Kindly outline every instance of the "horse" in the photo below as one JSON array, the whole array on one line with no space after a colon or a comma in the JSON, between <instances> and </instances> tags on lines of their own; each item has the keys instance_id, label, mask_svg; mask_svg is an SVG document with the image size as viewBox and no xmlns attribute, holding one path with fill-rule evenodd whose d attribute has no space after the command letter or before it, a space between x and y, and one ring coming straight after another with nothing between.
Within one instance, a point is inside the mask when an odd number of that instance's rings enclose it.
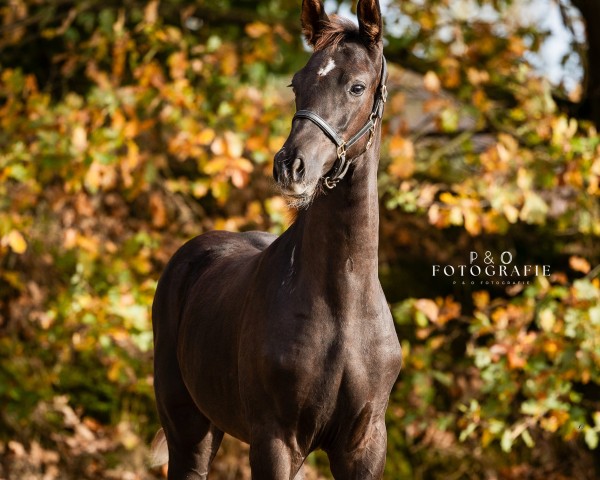
<instances>
[{"instance_id":1,"label":"horse","mask_svg":"<svg viewBox=\"0 0 600 480\"><path fill-rule=\"evenodd\" d=\"M205 479L225 432L249 444L252 478L259 480L303 479L303 460L318 447L326 452L335 479L382 479L386 456L385 414L391 390L401 369L401 350L391 314L378 278L378 240L379 210L377 180L383 109L387 95L387 68L383 54L381 9L377 0L359 0L357 7L358 25L337 15L327 16L321 0L303 0L301 18L303 33L313 52L306 65L291 80L297 109L287 141L274 158L273 179L297 210L295 221L280 237L259 232L210 231L189 241L176 252L160 277L152 308L154 343L154 386L161 428L154 443L157 459L168 460L168 479Z\"/></svg>"}]
</instances>

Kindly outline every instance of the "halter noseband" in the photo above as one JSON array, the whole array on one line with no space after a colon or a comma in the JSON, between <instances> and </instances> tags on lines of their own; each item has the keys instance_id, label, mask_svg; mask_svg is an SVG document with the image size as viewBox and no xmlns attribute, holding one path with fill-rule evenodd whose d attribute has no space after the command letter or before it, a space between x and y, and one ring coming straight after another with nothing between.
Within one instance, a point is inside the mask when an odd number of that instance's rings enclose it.
<instances>
[{"instance_id":1,"label":"halter noseband","mask_svg":"<svg viewBox=\"0 0 600 480\"><path fill-rule=\"evenodd\" d=\"M324 183L327 188L333 189L337 184L346 174L353 159L347 160L346 156L347 150L360 140L365 134L370 133L369 139L366 146L365 153L370 147L374 136L377 123L382 117L385 103L388 95L386 84L387 76L387 65L385 57L382 56L382 65L380 82L375 95L375 102L367 123L352 137L348 141L344 141L343 139L325 120L315 113L307 110L300 110L295 113L292 121L298 118L308 119L318 126L337 146L337 159L334 165L330 171L324 178Z\"/></svg>"}]
</instances>

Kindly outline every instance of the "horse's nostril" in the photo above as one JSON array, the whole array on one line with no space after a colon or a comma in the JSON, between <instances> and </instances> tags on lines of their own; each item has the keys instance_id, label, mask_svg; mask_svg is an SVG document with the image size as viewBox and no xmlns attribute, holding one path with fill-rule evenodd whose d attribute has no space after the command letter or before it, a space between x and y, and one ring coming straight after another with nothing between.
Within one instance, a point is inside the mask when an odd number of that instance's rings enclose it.
<instances>
[{"instance_id":1,"label":"horse's nostril","mask_svg":"<svg viewBox=\"0 0 600 480\"><path fill-rule=\"evenodd\" d=\"M292 177L293 181L298 182L303 178L304 174L304 163L302 159L300 158L296 158L293 163L292 168Z\"/></svg>"},{"instance_id":2,"label":"horse's nostril","mask_svg":"<svg viewBox=\"0 0 600 480\"><path fill-rule=\"evenodd\" d=\"M282 167L282 160L285 156L285 148L281 148L276 154L274 158L273 167L273 176L275 181L278 182L280 181L282 172L281 173Z\"/></svg>"}]
</instances>

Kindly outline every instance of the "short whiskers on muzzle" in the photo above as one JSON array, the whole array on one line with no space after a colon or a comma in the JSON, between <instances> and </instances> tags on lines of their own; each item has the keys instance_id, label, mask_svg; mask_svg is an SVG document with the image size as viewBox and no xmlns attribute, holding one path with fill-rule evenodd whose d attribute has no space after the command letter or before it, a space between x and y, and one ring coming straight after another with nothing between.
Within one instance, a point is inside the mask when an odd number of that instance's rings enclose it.
<instances>
[{"instance_id":1,"label":"short whiskers on muzzle","mask_svg":"<svg viewBox=\"0 0 600 480\"><path fill-rule=\"evenodd\" d=\"M315 188L310 189L301 194L294 194L278 183L275 183L279 191L286 201L288 207L297 210L307 209L312 203L317 196L324 192L321 181L319 181Z\"/></svg>"}]
</instances>

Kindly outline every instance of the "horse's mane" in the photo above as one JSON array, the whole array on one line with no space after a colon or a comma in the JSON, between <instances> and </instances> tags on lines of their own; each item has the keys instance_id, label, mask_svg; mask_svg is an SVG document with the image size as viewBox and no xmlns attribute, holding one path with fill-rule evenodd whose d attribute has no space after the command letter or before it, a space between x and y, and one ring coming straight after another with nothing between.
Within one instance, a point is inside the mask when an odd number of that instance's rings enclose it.
<instances>
[{"instance_id":1,"label":"horse's mane","mask_svg":"<svg viewBox=\"0 0 600 480\"><path fill-rule=\"evenodd\" d=\"M314 47L315 51L323 50L328 47L335 47L343 40L359 40L359 31L357 26L349 19L333 14L332 14L324 25L324 27Z\"/></svg>"}]
</instances>

